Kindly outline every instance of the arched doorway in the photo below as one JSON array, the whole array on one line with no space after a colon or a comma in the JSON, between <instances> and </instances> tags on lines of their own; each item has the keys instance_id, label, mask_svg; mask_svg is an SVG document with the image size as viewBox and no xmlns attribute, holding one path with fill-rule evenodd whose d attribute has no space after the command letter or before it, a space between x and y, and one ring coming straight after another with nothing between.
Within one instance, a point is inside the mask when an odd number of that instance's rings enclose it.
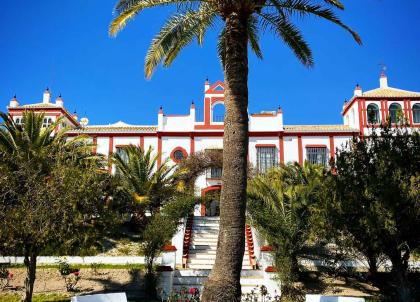
<instances>
[{"instance_id":1,"label":"arched doorway","mask_svg":"<svg viewBox=\"0 0 420 302\"><path fill-rule=\"evenodd\" d=\"M201 190L201 194L203 201L201 205L201 216L219 216L220 214L220 194L221 186L219 185L215 185L203 189Z\"/></svg>"}]
</instances>

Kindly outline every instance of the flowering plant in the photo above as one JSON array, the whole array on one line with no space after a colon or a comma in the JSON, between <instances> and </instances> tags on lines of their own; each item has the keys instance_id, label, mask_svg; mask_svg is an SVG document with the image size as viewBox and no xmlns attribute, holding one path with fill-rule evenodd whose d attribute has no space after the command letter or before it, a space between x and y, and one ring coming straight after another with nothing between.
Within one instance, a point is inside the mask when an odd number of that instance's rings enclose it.
<instances>
[{"instance_id":1,"label":"flowering plant","mask_svg":"<svg viewBox=\"0 0 420 302\"><path fill-rule=\"evenodd\" d=\"M74 291L75 287L81 278L80 273L80 269L78 268L72 268L66 260L65 259L59 261L59 265L58 269L65 282L66 289L68 292L73 291Z\"/></svg>"},{"instance_id":2,"label":"flowering plant","mask_svg":"<svg viewBox=\"0 0 420 302\"><path fill-rule=\"evenodd\" d=\"M200 293L198 288L190 288L188 289L184 287L177 291L173 291L169 296L167 302L199 302L200 300Z\"/></svg>"},{"instance_id":3,"label":"flowering plant","mask_svg":"<svg viewBox=\"0 0 420 302\"><path fill-rule=\"evenodd\" d=\"M78 282L81 278L79 270L75 272L73 272L66 276L64 278L66 286L66 290L69 292L74 291L76 286Z\"/></svg>"}]
</instances>

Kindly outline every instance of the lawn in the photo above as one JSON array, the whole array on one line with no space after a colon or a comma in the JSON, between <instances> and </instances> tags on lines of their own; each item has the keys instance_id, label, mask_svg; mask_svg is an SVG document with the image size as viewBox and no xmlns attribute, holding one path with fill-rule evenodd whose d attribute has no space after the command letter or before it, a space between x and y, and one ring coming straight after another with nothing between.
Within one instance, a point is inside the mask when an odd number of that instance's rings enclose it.
<instances>
[{"instance_id":1,"label":"lawn","mask_svg":"<svg viewBox=\"0 0 420 302\"><path fill-rule=\"evenodd\" d=\"M35 294L33 300L33 302L70 302L70 298L68 295L58 294ZM6 294L0 294L0 302L20 302L20 296L18 295ZM154 301L136 300L127 300L130 302L152 302Z\"/></svg>"},{"instance_id":2,"label":"lawn","mask_svg":"<svg viewBox=\"0 0 420 302\"><path fill-rule=\"evenodd\" d=\"M35 294L33 300L33 302L68 302L70 301L70 297L66 295L58 294ZM0 296L0 302L20 302L20 296L18 295L7 294L3 294L1 295Z\"/></svg>"}]
</instances>

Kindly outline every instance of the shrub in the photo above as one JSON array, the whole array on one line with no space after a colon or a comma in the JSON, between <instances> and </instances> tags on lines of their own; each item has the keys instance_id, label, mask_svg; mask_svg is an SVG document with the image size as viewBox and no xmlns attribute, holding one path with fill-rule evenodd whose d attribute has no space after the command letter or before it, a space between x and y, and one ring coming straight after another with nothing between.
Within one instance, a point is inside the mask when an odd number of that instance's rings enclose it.
<instances>
[{"instance_id":1,"label":"shrub","mask_svg":"<svg viewBox=\"0 0 420 302\"><path fill-rule=\"evenodd\" d=\"M69 263L65 260L61 260L57 263L59 264L58 269L60 273L64 280L66 288L67 291L70 292L75 290L75 287L81 278L80 273L80 269L78 268L72 268Z\"/></svg>"},{"instance_id":2,"label":"shrub","mask_svg":"<svg viewBox=\"0 0 420 302\"><path fill-rule=\"evenodd\" d=\"M9 286L9 283L10 281L13 277L13 273L9 272L9 271L5 265L1 265L0 268L0 289L3 289Z\"/></svg>"}]
</instances>

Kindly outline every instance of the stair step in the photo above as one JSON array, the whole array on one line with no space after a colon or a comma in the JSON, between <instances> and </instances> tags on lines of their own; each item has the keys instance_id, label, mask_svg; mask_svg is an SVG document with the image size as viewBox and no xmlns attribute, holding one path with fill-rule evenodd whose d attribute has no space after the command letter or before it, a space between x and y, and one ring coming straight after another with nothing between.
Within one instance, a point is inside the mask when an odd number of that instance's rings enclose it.
<instances>
[{"instance_id":1,"label":"stair step","mask_svg":"<svg viewBox=\"0 0 420 302\"><path fill-rule=\"evenodd\" d=\"M188 264L188 268L195 269L207 269L211 270L213 266L213 264ZM247 269L251 270L253 268L249 265L242 265L242 269Z\"/></svg>"},{"instance_id":2,"label":"stair step","mask_svg":"<svg viewBox=\"0 0 420 302\"><path fill-rule=\"evenodd\" d=\"M206 242L206 241L208 242L217 243L218 239L219 238L199 238L193 237L192 240L194 242Z\"/></svg>"},{"instance_id":3,"label":"stair step","mask_svg":"<svg viewBox=\"0 0 420 302\"><path fill-rule=\"evenodd\" d=\"M217 246L216 245L212 245L206 244L207 245L200 244L196 244L192 243L190 247L190 252L192 249L199 250L216 250Z\"/></svg>"},{"instance_id":4,"label":"stair step","mask_svg":"<svg viewBox=\"0 0 420 302\"><path fill-rule=\"evenodd\" d=\"M191 277L204 276L208 276L210 273L210 269L193 269L189 268L187 269L183 269L175 270L174 275L174 276L179 277ZM264 272L260 270L243 269L241 272L241 278L253 278L260 279L264 277Z\"/></svg>"},{"instance_id":5,"label":"stair step","mask_svg":"<svg viewBox=\"0 0 420 302\"><path fill-rule=\"evenodd\" d=\"M188 263L193 264L210 264L215 262L215 258L199 258L196 257L192 258L188 258ZM247 259L244 259L243 261L243 265L249 265Z\"/></svg>"},{"instance_id":6,"label":"stair step","mask_svg":"<svg viewBox=\"0 0 420 302\"><path fill-rule=\"evenodd\" d=\"M218 230L215 231L211 230L213 231L205 230L193 230L193 232L192 232L195 236L196 234L205 235L214 235L218 236L219 232Z\"/></svg>"},{"instance_id":7,"label":"stair step","mask_svg":"<svg viewBox=\"0 0 420 302\"><path fill-rule=\"evenodd\" d=\"M208 276L191 276L187 277L174 277L173 282L173 286L180 285L188 286L197 285L201 285L207 280ZM263 285L264 283L264 279L262 278L241 278L240 282L242 286L254 287Z\"/></svg>"},{"instance_id":8,"label":"stair step","mask_svg":"<svg viewBox=\"0 0 420 302\"><path fill-rule=\"evenodd\" d=\"M194 218L194 222L199 221L220 221L220 217L207 217L195 216Z\"/></svg>"},{"instance_id":9,"label":"stair step","mask_svg":"<svg viewBox=\"0 0 420 302\"><path fill-rule=\"evenodd\" d=\"M193 253L189 253L188 258L189 259L193 259L197 258L202 259L215 259L216 257L216 253L199 253L195 252ZM245 254L244 257L244 261L246 258L247 262L249 258L248 254Z\"/></svg>"}]
</instances>

